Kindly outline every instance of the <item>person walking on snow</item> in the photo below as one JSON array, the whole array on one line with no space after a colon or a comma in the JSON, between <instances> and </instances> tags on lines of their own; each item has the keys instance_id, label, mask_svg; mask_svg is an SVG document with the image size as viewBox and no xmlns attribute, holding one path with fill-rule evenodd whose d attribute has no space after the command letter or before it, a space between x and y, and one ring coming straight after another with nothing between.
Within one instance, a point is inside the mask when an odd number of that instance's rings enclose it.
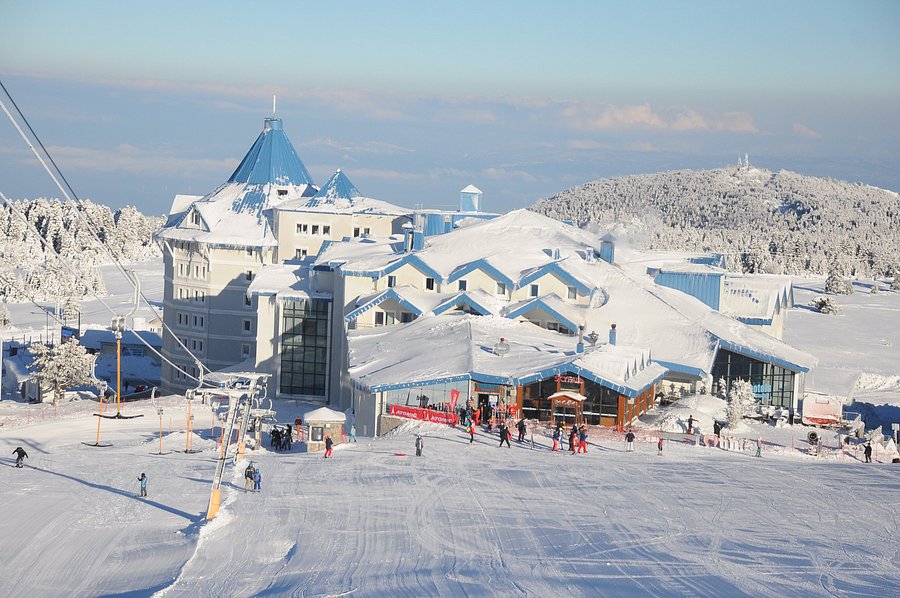
<instances>
[{"instance_id":1,"label":"person walking on snow","mask_svg":"<svg viewBox=\"0 0 900 598\"><path fill-rule=\"evenodd\" d=\"M552 436L553 440L553 446L552 451L555 452L559 450L559 444L561 436L561 430L558 426L554 431Z\"/></svg>"},{"instance_id":2,"label":"person walking on snow","mask_svg":"<svg viewBox=\"0 0 900 598\"><path fill-rule=\"evenodd\" d=\"M140 477L138 479L140 486L140 497L147 497L147 489L148 479L145 473L141 473Z\"/></svg>"},{"instance_id":3,"label":"person walking on snow","mask_svg":"<svg viewBox=\"0 0 900 598\"><path fill-rule=\"evenodd\" d=\"M582 452L586 454L587 450L587 434L586 427L583 423L579 430L579 437L578 452Z\"/></svg>"},{"instance_id":4,"label":"person walking on snow","mask_svg":"<svg viewBox=\"0 0 900 598\"><path fill-rule=\"evenodd\" d=\"M867 442L864 448L864 452L865 460L866 463L871 463L872 461L871 457L872 455L872 447L870 442Z\"/></svg>"},{"instance_id":5,"label":"person walking on snow","mask_svg":"<svg viewBox=\"0 0 900 598\"><path fill-rule=\"evenodd\" d=\"M325 449L324 458L328 458L328 457L332 456L333 441L329 435L325 435Z\"/></svg>"},{"instance_id":6,"label":"person walking on snow","mask_svg":"<svg viewBox=\"0 0 900 598\"><path fill-rule=\"evenodd\" d=\"M694 420L692 414L690 414L688 419L687 426L687 434L690 434L689 435L693 434L693 424Z\"/></svg>"},{"instance_id":7,"label":"person walking on snow","mask_svg":"<svg viewBox=\"0 0 900 598\"><path fill-rule=\"evenodd\" d=\"M500 443L498 447L502 447L504 442L505 442L508 448L511 448L509 441L511 433L505 422L500 424L499 434L500 436Z\"/></svg>"},{"instance_id":8,"label":"person walking on snow","mask_svg":"<svg viewBox=\"0 0 900 598\"><path fill-rule=\"evenodd\" d=\"M470 436L470 440L469 444L472 444L474 442L475 426L472 420L466 420L466 430Z\"/></svg>"},{"instance_id":9,"label":"person walking on snow","mask_svg":"<svg viewBox=\"0 0 900 598\"><path fill-rule=\"evenodd\" d=\"M576 454L575 441L577 432L574 423L569 435L568 439L569 443L569 449L572 454Z\"/></svg>"},{"instance_id":10,"label":"person walking on snow","mask_svg":"<svg viewBox=\"0 0 900 598\"><path fill-rule=\"evenodd\" d=\"M253 490L254 479L255 475L255 468L251 460L244 472L245 482L245 493Z\"/></svg>"},{"instance_id":11,"label":"person walking on snow","mask_svg":"<svg viewBox=\"0 0 900 598\"><path fill-rule=\"evenodd\" d=\"M357 441L356 430L355 425L351 425L348 441L354 443L358 442Z\"/></svg>"},{"instance_id":12,"label":"person walking on snow","mask_svg":"<svg viewBox=\"0 0 900 598\"><path fill-rule=\"evenodd\" d=\"M422 454L423 448L424 443L422 437L419 435L416 436L415 444L416 456L421 458Z\"/></svg>"},{"instance_id":13,"label":"person walking on snow","mask_svg":"<svg viewBox=\"0 0 900 598\"><path fill-rule=\"evenodd\" d=\"M656 456L662 456L663 450L663 438L660 436L658 440L658 455Z\"/></svg>"},{"instance_id":14,"label":"person walking on snow","mask_svg":"<svg viewBox=\"0 0 900 598\"><path fill-rule=\"evenodd\" d=\"M761 437L758 437L757 441L756 442L756 452L755 456L757 457L761 457L762 444L763 442Z\"/></svg>"},{"instance_id":15,"label":"person walking on snow","mask_svg":"<svg viewBox=\"0 0 900 598\"><path fill-rule=\"evenodd\" d=\"M526 424L524 418L519 420L517 425L518 433L518 442L521 443L523 442L526 434L527 429L526 428Z\"/></svg>"},{"instance_id":16,"label":"person walking on snow","mask_svg":"<svg viewBox=\"0 0 900 598\"><path fill-rule=\"evenodd\" d=\"M253 491L258 493L261 489L261 472L259 468L256 468L254 472L253 483L254 481L254 486Z\"/></svg>"},{"instance_id":17,"label":"person walking on snow","mask_svg":"<svg viewBox=\"0 0 900 598\"><path fill-rule=\"evenodd\" d=\"M16 459L15 468L22 468L24 459L28 457L27 453L20 445L11 453L16 455Z\"/></svg>"},{"instance_id":18,"label":"person walking on snow","mask_svg":"<svg viewBox=\"0 0 900 598\"><path fill-rule=\"evenodd\" d=\"M626 446L626 452L634 452L634 444L635 436L632 430L629 429L625 436Z\"/></svg>"}]
</instances>

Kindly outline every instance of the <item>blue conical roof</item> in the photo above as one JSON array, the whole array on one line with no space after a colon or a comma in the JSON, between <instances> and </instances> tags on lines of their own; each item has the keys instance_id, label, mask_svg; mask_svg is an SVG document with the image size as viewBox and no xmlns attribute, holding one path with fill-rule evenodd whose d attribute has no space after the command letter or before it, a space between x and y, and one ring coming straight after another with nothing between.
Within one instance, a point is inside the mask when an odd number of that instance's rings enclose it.
<instances>
[{"instance_id":1,"label":"blue conical roof","mask_svg":"<svg viewBox=\"0 0 900 598\"><path fill-rule=\"evenodd\" d=\"M358 197L362 197L362 195L345 174L339 168L319 191L314 197L314 199L344 199L351 200Z\"/></svg>"},{"instance_id":2,"label":"blue conical roof","mask_svg":"<svg viewBox=\"0 0 900 598\"><path fill-rule=\"evenodd\" d=\"M229 183L292 185L313 184L312 179L283 130L282 120L278 117L265 118L263 130L240 164L228 180Z\"/></svg>"}]
</instances>

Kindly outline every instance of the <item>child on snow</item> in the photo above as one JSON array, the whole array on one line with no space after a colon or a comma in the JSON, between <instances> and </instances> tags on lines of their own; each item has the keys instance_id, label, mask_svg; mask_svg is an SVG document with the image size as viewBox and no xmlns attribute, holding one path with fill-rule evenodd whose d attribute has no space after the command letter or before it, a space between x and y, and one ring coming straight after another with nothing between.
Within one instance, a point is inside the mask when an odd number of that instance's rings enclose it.
<instances>
[{"instance_id":1,"label":"child on snow","mask_svg":"<svg viewBox=\"0 0 900 598\"><path fill-rule=\"evenodd\" d=\"M147 489L148 479L145 473L141 473L140 477L138 479L140 486L140 497L147 497Z\"/></svg>"},{"instance_id":2,"label":"child on snow","mask_svg":"<svg viewBox=\"0 0 900 598\"><path fill-rule=\"evenodd\" d=\"M261 489L261 472L259 468L255 468L253 480L254 484L253 492L259 492Z\"/></svg>"},{"instance_id":3,"label":"child on snow","mask_svg":"<svg viewBox=\"0 0 900 598\"><path fill-rule=\"evenodd\" d=\"M16 455L16 459L15 468L22 468L24 459L28 457L27 452L19 446L12 453Z\"/></svg>"}]
</instances>

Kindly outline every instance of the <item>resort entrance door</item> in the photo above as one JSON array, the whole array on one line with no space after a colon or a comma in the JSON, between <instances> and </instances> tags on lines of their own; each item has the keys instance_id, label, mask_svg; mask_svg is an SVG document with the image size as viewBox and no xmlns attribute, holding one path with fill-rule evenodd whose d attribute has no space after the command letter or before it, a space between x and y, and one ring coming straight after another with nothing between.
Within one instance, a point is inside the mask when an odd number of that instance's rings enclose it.
<instances>
[{"instance_id":1,"label":"resort entrance door","mask_svg":"<svg viewBox=\"0 0 900 598\"><path fill-rule=\"evenodd\" d=\"M478 393L478 407L481 413L481 422L486 423L495 413L498 402L499 395L494 394Z\"/></svg>"}]
</instances>

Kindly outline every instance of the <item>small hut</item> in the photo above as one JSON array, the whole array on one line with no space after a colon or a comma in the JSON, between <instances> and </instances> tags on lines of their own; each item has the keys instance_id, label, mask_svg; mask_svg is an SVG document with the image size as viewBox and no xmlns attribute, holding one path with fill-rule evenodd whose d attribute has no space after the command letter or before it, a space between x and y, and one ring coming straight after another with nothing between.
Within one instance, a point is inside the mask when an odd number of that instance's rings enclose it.
<instances>
[{"instance_id":1,"label":"small hut","mask_svg":"<svg viewBox=\"0 0 900 598\"><path fill-rule=\"evenodd\" d=\"M586 397L578 392L567 390L563 390L551 395L547 398L551 401L551 412L555 420L560 420L566 422L570 417L576 425L582 423L582 407Z\"/></svg>"},{"instance_id":2,"label":"small hut","mask_svg":"<svg viewBox=\"0 0 900 598\"><path fill-rule=\"evenodd\" d=\"M307 452L314 452L323 451L325 447L325 435L330 436L335 445L343 443L343 427L347 417L344 413L330 409L325 406L303 414L303 418L308 428Z\"/></svg>"}]
</instances>

